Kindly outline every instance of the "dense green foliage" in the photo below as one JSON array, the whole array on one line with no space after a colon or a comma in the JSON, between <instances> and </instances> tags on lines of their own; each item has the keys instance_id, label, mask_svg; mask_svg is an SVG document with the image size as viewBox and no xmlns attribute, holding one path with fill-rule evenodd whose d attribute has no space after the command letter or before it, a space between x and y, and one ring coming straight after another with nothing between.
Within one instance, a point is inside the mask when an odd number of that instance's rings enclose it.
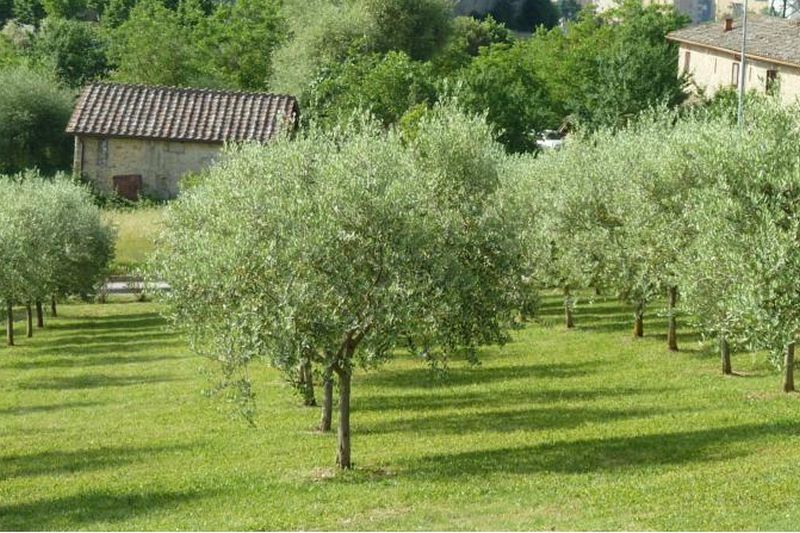
<instances>
[{"instance_id":1,"label":"dense green foliage","mask_svg":"<svg viewBox=\"0 0 800 533\"><path fill-rule=\"evenodd\" d=\"M0 275L0 301L29 304L48 300L55 295L92 295L97 289L97 284L104 281L104 275L113 256L114 238L112 230L104 224L88 190L65 179L45 180L35 173L15 176L0 176L0 261L4 265Z\"/></svg>"},{"instance_id":2,"label":"dense green foliage","mask_svg":"<svg viewBox=\"0 0 800 533\"><path fill-rule=\"evenodd\" d=\"M80 87L92 81L105 77L109 69L108 59L106 55L106 42L95 24L86 22L56 18L44 19L43 24L34 41L32 55L51 69L64 84L71 87Z\"/></svg>"},{"instance_id":3,"label":"dense green foliage","mask_svg":"<svg viewBox=\"0 0 800 533\"><path fill-rule=\"evenodd\" d=\"M499 130L498 138L512 152L535 151L536 133L546 129L558 127L561 115L557 110L543 79L535 67L534 58L529 52L526 42L510 45L496 45L486 49L460 73L461 85L460 97L465 106L478 112L486 111L488 120Z\"/></svg>"},{"instance_id":4,"label":"dense green foliage","mask_svg":"<svg viewBox=\"0 0 800 533\"><path fill-rule=\"evenodd\" d=\"M73 96L71 92L61 89L52 77L38 70L20 66L15 66L0 70L0 173L15 173L34 166L46 173L69 169L72 159L72 141L64 132L72 110Z\"/></svg>"},{"instance_id":5,"label":"dense green foliage","mask_svg":"<svg viewBox=\"0 0 800 533\"><path fill-rule=\"evenodd\" d=\"M385 55L377 54L363 56L331 66L332 71L319 78L316 85L311 88L306 104L303 108L303 116L311 117L319 124L333 126L349 120L355 110L367 109L386 126L396 123L409 109L418 104L430 104L436 101L437 94L429 64L412 61L404 52L391 52Z\"/></svg>"}]
</instances>

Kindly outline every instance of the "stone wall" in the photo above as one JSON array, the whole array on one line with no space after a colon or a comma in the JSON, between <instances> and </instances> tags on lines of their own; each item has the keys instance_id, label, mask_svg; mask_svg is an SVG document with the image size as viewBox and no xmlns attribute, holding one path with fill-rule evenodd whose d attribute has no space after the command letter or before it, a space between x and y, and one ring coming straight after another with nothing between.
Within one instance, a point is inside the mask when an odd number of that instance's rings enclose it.
<instances>
[{"instance_id":1,"label":"stone wall","mask_svg":"<svg viewBox=\"0 0 800 533\"><path fill-rule=\"evenodd\" d=\"M180 178L188 173L199 171L209 166L217 159L222 148L222 144L193 142L181 142L117 138L106 138L78 136L76 140L75 155L75 170L94 182L99 190L107 195L114 192L114 176L123 176L140 175L142 184L141 195L161 199L173 198L178 194Z\"/></svg>"}]
</instances>

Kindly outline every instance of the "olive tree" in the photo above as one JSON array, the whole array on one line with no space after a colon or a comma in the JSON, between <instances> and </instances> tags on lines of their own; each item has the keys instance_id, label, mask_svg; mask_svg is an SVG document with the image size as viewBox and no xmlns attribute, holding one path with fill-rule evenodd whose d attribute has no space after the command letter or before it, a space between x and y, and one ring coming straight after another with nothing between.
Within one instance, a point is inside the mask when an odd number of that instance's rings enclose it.
<instances>
[{"instance_id":1,"label":"olive tree","mask_svg":"<svg viewBox=\"0 0 800 533\"><path fill-rule=\"evenodd\" d=\"M90 294L103 281L113 254L114 233L112 229L104 224L87 188L73 183L64 177L46 180L33 171L20 175L0 178L0 242L0 258L4 266L0 279L0 296L6 302L8 343L13 345L13 305L18 302L27 308L27 336L33 335L33 307L35 303L38 325L43 327L42 300L57 294Z\"/></svg>"},{"instance_id":2,"label":"olive tree","mask_svg":"<svg viewBox=\"0 0 800 533\"><path fill-rule=\"evenodd\" d=\"M156 258L154 274L172 285L167 298L174 322L184 327L195 350L220 362L223 376L220 386L242 401L251 397L248 363L263 359L287 373L310 361L339 381L338 466L351 468L350 409L352 378L357 367L376 367L398 349L406 349L433 364L442 364L454 353L475 361L478 345L504 341L522 280L520 248L512 224L515 218L500 189L499 171L504 155L481 119L464 115L447 105L425 114L415 139L405 139L367 119L328 132L312 129L292 140L280 138L266 147L246 147L235 150L196 187L170 207L162 249Z\"/></svg>"},{"instance_id":3,"label":"olive tree","mask_svg":"<svg viewBox=\"0 0 800 533\"><path fill-rule=\"evenodd\" d=\"M784 391L794 390L793 372L795 343L800 325L800 295L796 282L800 269L800 159L800 149L784 140L798 134L797 108L783 109L773 101L754 102L749 109L750 124L747 130L728 130L716 144L720 147L713 165L716 179L714 186L703 190L694 201L695 212L694 221L701 236L692 252L697 255L697 264L686 271L690 282L695 288L689 302L694 309L715 311L704 316L707 328L720 334L724 372L730 370L728 343L731 337L740 344L770 351L774 362L785 369ZM705 284L709 273L703 271L703 264L713 268L715 278L712 284Z\"/></svg>"}]
</instances>

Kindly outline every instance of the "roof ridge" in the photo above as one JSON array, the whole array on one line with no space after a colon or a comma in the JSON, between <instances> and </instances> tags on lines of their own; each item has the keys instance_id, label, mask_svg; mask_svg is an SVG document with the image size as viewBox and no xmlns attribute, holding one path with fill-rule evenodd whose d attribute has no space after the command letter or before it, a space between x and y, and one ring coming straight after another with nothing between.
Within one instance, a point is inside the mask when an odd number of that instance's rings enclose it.
<instances>
[{"instance_id":1,"label":"roof ridge","mask_svg":"<svg viewBox=\"0 0 800 533\"><path fill-rule=\"evenodd\" d=\"M218 89L207 87L187 87L179 86L157 85L138 83L117 82L109 81L95 81L86 85L83 89L85 91L88 87L95 86L124 87L130 88L151 89L165 90L175 92L198 93L233 94L234 95L247 95L268 96L283 97L296 100L295 96L285 93L258 91L235 89Z\"/></svg>"}]
</instances>

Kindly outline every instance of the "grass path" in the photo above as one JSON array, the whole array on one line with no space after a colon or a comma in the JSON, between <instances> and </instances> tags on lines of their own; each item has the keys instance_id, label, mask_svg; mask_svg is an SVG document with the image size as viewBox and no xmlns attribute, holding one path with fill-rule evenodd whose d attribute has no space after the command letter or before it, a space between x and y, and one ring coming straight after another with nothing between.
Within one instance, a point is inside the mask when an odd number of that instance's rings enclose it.
<instances>
[{"instance_id":1,"label":"grass path","mask_svg":"<svg viewBox=\"0 0 800 533\"><path fill-rule=\"evenodd\" d=\"M671 530L736 529L797 529L800 519L798 473L800 469L800 396L778 394L780 378L755 355L736 354L733 366L747 376L726 379L718 375L716 357L684 337L681 354L669 354L663 347L663 320L648 321L645 340L629 339L627 314L611 301L580 308L577 331L564 331L558 324L559 302L546 300L541 322L516 333L514 343L485 352L482 365L473 369L456 362L445 380L437 380L418 362L400 358L379 372L359 373L354 382L353 419L355 472L334 475L335 436L314 434L318 412L302 407L275 372L257 367L258 426L253 430L231 416L223 403L203 397L210 363L190 355L181 340L165 329L156 304L64 305L45 330L13 349L0 348L0 529L184 530L233 529L656 529Z\"/></svg>"},{"instance_id":2,"label":"grass path","mask_svg":"<svg viewBox=\"0 0 800 533\"><path fill-rule=\"evenodd\" d=\"M140 208L133 210L107 210L103 212L103 219L117 228L116 255L112 269L114 274L131 274L145 263L155 247L154 242L162 228L164 213L164 207L154 207L152 208Z\"/></svg>"}]
</instances>

